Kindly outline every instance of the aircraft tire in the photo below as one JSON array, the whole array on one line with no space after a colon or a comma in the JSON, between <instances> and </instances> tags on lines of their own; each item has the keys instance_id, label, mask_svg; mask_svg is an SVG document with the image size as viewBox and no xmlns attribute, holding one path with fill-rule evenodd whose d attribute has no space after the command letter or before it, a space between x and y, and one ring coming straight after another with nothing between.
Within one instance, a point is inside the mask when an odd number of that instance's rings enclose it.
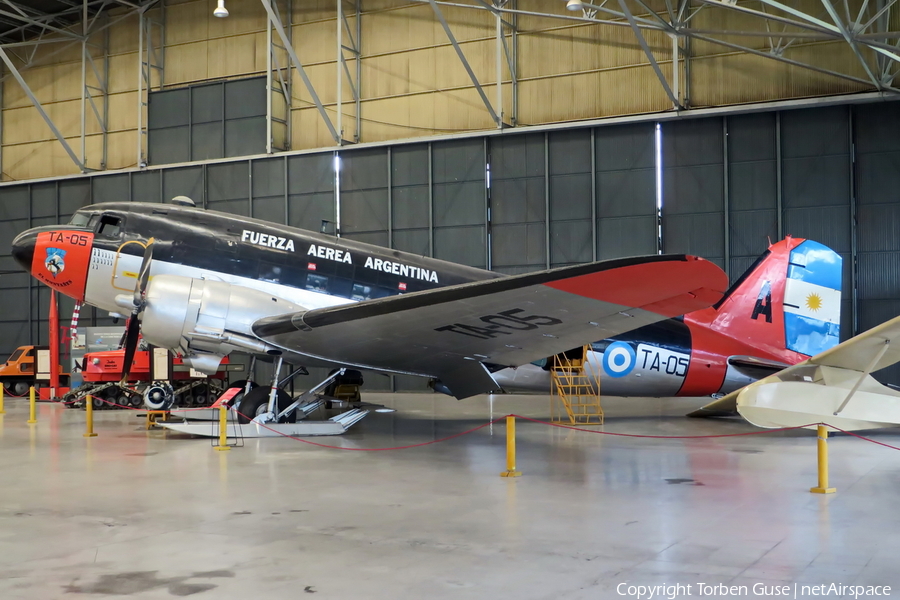
<instances>
[{"instance_id":1,"label":"aircraft tire","mask_svg":"<svg viewBox=\"0 0 900 600\"><path fill-rule=\"evenodd\" d=\"M232 383L226 389L238 388L240 391L227 403L231 406L235 406L239 404L244 395L244 389L246 388L247 380L240 380ZM257 383L250 381L250 391L260 386ZM220 392L216 397L221 396ZM224 393L224 389L222 393Z\"/></svg>"},{"instance_id":2,"label":"aircraft tire","mask_svg":"<svg viewBox=\"0 0 900 600\"><path fill-rule=\"evenodd\" d=\"M253 389L248 393L240 398L236 404L238 413L238 422L242 424L249 423L254 417L265 412L267 407L268 400L271 387L267 386L260 386ZM290 397L284 390L278 389L276 397L276 405L279 411L287 407L292 402ZM296 422L296 410L281 419L280 422L285 423L291 423Z\"/></svg>"}]
</instances>

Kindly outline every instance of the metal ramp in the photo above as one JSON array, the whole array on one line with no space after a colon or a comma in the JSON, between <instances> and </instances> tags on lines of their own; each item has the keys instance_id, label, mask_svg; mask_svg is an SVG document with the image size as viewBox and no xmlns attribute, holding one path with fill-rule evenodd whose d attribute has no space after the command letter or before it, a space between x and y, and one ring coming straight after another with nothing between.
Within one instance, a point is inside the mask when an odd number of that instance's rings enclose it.
<instances>
[{"instance_id":1,"label":"metal ramp","mask_svg":"<svg viewBox=\"0 0 900 600\"><path fill-rule=\"evenodd\" d=\"M227 437L233 438L298 437L323 436L341 435L369 414L370 410L357 408L342 413L325 421L311 421L301 420L295 423L261 423L252 421L246 424L239 424L235 421L229 421L227 428ZM172 431L203 437L219 437L219 426L217 421L195 421L179 422L159 422L158 425Z\"/></svg>"},{"instance_id":2,"label":"metal ramp","mask_svg":"<svg viewBox=\"0 0 900 600\"><path fill-rule=\"evenodd\" d=\"M169 419L191 421L218 421L219 417L219 408L203 408L201 409L174 409L169 411ZM325 404L325 399L317 398L311 402L297 407L297 410L302 412L298 416L298 420L306 418L310 414Z\"/></svg>"},{"instance_id":3,"label":"metal ramp","mask_svg":"<svg viewBox=\"0 0 900 600\"><path fill-rule=\"evenodd\" d=\"M551 422L574 425L602 425L604 421L604 414L600 403L599 378L595 377L590 362L586 360L590 346L584 346L579 353L566 353L557 355L552 358L551 371Z\"/></svg>"}]
</instances>

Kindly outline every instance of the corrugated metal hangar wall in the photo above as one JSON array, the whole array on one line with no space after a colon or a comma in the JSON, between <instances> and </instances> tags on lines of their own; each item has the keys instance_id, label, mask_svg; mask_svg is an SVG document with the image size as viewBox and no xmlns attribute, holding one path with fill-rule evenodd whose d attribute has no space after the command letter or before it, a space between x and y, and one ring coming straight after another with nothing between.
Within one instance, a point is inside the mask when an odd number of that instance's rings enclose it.
<instances>
[{"instance_id":1,"label":"corrugated metal hangar wall","mask_svg":"<svg viewBox=\"0 0 900 600\"><path fill-rule=\"evenodd\" d=\"M842 106L693 119L566 129L520 134L514 132L424 143L404 144L155 168L0 187L0 239L8 240L25 228L64 221L81 205L114 200L161 202L186 194L207 208L318 230L323 220L338 222L345 237L513 274L604 258L661 252L688 252L707 257L727 269L733 281L772 242L787 234L819 240L843 255L845 268L843 338L900 314L900 197L900 104L884 103L875 105ZM0 276L0 356L32 340L47 340L48 292L26 274ZM1 245L0 270L16 272L8 245ZM661 240L657 234L657 199L661 199ZM108 323L101 315L85 315L96 323ZM63 315L71 314L71 304L63 303Z\"/></svg>"},{"instance_id":2,"label":"corrugated metal hangar wall","mask_svg":"<svg viewBox=\"0 0 900 600\"><path fill-rule=\"evenodd\" d=\"M34 94L88 169L118 169L139 166L137 129L146 127L146 90L264 74L273 70L288 90L289 109L273 84L274 111L285 116L287 126L273 129L274 147L298 150L336 145L309 93L278 40L270 43L266 12L258 0L230 1L227 20L212 17L213 0L159 0L140 17L125 5L102 12L94 22L85 49L91 58L82 76L82 47L78 42L48 43L60 34L50 30L40 46L9 49L10 56ZM328 118L336 123L340 98L345 141L373 142L497 127L428 2L403 0L273 0ZM507 60L499 60L496 18L484 4L442 3L441 10L473 72L495 105L498 79L502 99L496 107L506 125L531 125L670 110L674 105L625 19L602 12L591 18L567 12L561 0L497 0L505 9L501 38L513 60L516 86ZM670 82L679 105L694 108L882 89L873 83L843 36L784 24L788 14L769 9L780 20L772 24L759 18L758 2L720 4L645 0L631 3L661 74ZM6 72L2 95L2 173L6 181L57 176L79 172L21 88ZM663 26L674 5L689 7L683 24L703 33L693 38L674 36L684 60L673 61L673 36ZM360 51L343 50L351 77L339 77L337 31L347 30L342 44ZM791 1L792 8L816 15L824 10L819 0ZM347 10L346 28L338 21L336 4ZM85 112L85 152L81 153L81 112ZM897 29L897 9L888 11L890 29ZM97 114L81 99L86 87ZM138 69L142 64L148 80L142 84ZM272 69L266 62L274 47ZM862 0L851 2L855 14ZM105 116L107 135L98 117ZM556 13L553 19L535 12Z\"/></svg>"}]
</instances>

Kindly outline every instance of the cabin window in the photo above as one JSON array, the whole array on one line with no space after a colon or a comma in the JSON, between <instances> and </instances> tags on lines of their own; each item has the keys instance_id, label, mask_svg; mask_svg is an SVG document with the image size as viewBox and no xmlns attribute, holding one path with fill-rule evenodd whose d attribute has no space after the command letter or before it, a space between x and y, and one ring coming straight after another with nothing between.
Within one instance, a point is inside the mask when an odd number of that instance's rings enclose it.
<instances>
[{"instance_id":1,"label":"cabin window","mask_svg":"<svg viewBox=\"0 0 900 600\"><path fill-rule=\"evenodd\" d=\"M326 276L310 273L308 272L306 282L306 289L310 291L325 293L328 293L328 279Z\"/></svg>"},{"instance_id":2,"label":"cabin window","mask_svg":"<svg viewBox=\"0 0 900 600\"><path fill-rule=\"evenodd\" d=\"M96 234L106 237L118 237L121 231L121 218L113 215L103 215L100 219L100 224Z\"/></svg>"},{"instance_id":3,"label":"cabin window","mask_svg":"<svg viewBox=\"0 0 900 600\"><path fill-rule=\"evenodd\" d=\"M34 355L34 348L30 348L26 351L25 356L28 357L33 357Z\"/></svg>"},{"instance_id":4,"label":"cabin window","mask_svg":"<svg viewBox=\"0 0 900 600\"><path fill-rule=\"evenodd\" d=\"M353 284L351 296L351 300L359 301L368 300L373 298L374 290L372 286L364 285L356 283L358 284Z\"/></svg>"},{"instance_id":5,"label":"cabin window","mask_svg":"<svg viewBox=\"0 0 900 600\"><path fill-rule=\"evenodd\" d=\"M84 227L88 225L90 219L90 215L85 213L80 212L76 212L72 217L68 224L79 227Z\"/></svg>"},{"instance_id":6,"label":"cabin window","mask_svg":"<svg viewBox=\"0 0 900 600\"><path fill-rule=\"evenodd\" d=\"M21 355L23 351L20 347L12 354L8 360L8 362L13 362L13 363L17 361Z\"/></svg>"}]
</instances>

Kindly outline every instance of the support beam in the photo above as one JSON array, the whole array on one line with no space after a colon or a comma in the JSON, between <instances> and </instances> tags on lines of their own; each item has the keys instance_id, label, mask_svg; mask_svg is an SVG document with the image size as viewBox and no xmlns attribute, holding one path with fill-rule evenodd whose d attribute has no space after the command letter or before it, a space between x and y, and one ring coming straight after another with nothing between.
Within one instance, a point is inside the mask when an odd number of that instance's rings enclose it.
<instances>
[{"instance_id":1,"label":"support beam","mask_svg":"<svg viewBox=\"0 0 900 600\"><path fill-rule=\"evenodd\" d=\"M361 25L360 0L352 0L352 11L354 18L354 27L351 29L344 3L351 0L336 0L337 6L337 31L336 35L337 45L337 128L342 140L344 139L343 116L343 84L345 76L351 90L354 112L355 125L352 143L358 143L360 139L361 125L360 110L361 106L360 91L361 60L360 45ZM349 60L353 61L353 71L349 68L347 54L351 55Z\"/></svg>"},{"instance_id":2,"label":"support beam","mask_svg":"<svg viewBox=\"0 0 900 600\"><path fill-rule=\"evenodd\" d=\"M441 11L435 0L428 0L434 12L456 52L458 56L489 113L492 119L498 128L502 128L503 124L499 116L492 106L486 94L465 56Z\"/></svg>"},{"instance_id":3,"label":"support beam","mask_svg":"<svg viewBox=\"0 0 900 600\"><path fill-rule=\"evenodd\" d=\"M280 20L274 10L272 5L271 0L261 0L263 6L268 14L268 18L278 34L310 96L335 143L341 145L341 138L338 132L328 116L323 105L293 47L292 42Z\"/></svg>"},{"instance_id":4,"label":"support beam","mask_svg":"<svg viewBox=\"0 0 900 600\"><path fill-rule=\"evenodd\" d=\"M850 47L853 53L876 88L880 90L882 86L880 78L876 77L865 58L862 54L855 39L847 29L840 18L830 0L821 0L826 10L843 37Z\"/></svg>"},{"instance_id":5,"label":"support beam","mask_svg":"<svg viewBox=\"0 0 900 600\"><path fill-rule=\"evenodd\" d=\"M648 59L664 90L676 109L682 108L678 99L669 85L656 60L649 45L637 25L635 18L629 10L624 0L618 0L620 6L633 31L635 36Z\"/></svg>"},{"instance_id":6,"label":"support beam","mask_svg":"<svg viewBox=\"0 0 900 600\"><path fill-rule=\"evenodd\" d=\"M88 172L84 164L78 157L42 106L1 45L0 47L0 57L8 69L49 127L66 152L78 168L83 172Z\"/></svg>"},{"instance_id":7,"label":"support beam","mask_svg":"<svg viewBox=\"0 0 900 600\"><path fill-rule=\"evenodd\" d=\"M292 82L290 67L290 60L284 47L276 40L274 28L271 21L267 19L266 35L267 41L266 74L267 80L266 153L271 154L278 150L284 151L291 148ZM283 114L275 115L274 99L276 94L282 98ZM281 16L280 0L275 0L273 7L277 16ZM286 0L284 14L291 15L291 0ZM275 140L277 128L281 130L281 145L276 145Z\"/></svg>"},{"instance_id":8,"label":"support beam","mask_svg":"<svg viewBox=\"0 0 900 600\"><path fill-rule=\"evenodd\" d=\"M138 53L137 136L137 163L140 168L146 167L148 163L147 133L147 119L145 112L149 105L149 94L153 87L163 88L164 82L164 26L165 22L164 7L164 2L160 0L159 5L160 14L157 20L147 14L154 2L149 3L139 10L138 36L139 40ZM154 25L157 29L154 36ZM158 37L158 46L155 42Z\"/></svg>"}]
</instances>

